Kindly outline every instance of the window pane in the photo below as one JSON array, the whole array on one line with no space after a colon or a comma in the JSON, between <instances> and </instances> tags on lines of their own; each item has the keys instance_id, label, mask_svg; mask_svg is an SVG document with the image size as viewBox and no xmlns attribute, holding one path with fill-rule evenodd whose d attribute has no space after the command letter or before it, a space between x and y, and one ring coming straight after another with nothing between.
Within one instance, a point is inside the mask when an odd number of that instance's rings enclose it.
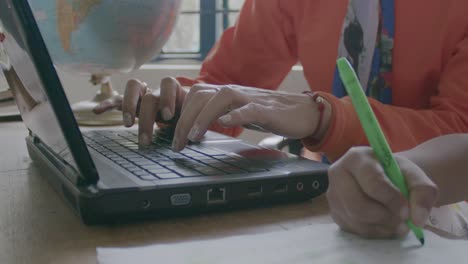
<instances>
[{"instance_id":1,"label":"window pane","mask_svg":"<svg viewBox=\"0 0 468 264\"><path fill-rule=\"evenodd\" d=\"M187 11L199 11L200 9L200 0L182 0L181 10L182 12Z\"/></svg>"},{"instance_id":2,"label":"window pane","mask_svg":"<svg viewBox=\"0 0 468 264\"><path fill-rule=\"evenodd\" d=\"M200 14L181 14L178 19L177 23L168 41L163 49L163 52L168 53L172 53L183 52L187 53L196 52L200 51ZM184 0L185 1L189 2L190 1Z\"/></svg>"},{"instance_id":3,"label":"window pane","mask_svg":"<svg viewBox=\"0 0 468 264\"><path fill-rule=\"evenodd\" d=\"M201 42L207 41L200 38L200 14L199 14L202 1L216 1L217 11L216 13L210 12L203 15L216 15L215 37L219 37L224 30L226 26L233 26L237 19L239 12L236 12L241 9L245 1L246 0L182 0L181 13L178 19L178 21L168 42L163 49L163 53L199 53L201 49ZM234 12L225 12L232 9ZM229 10L223 10L224 7Z\"/></svg>"},{"instance_id":4,"label":"window pane","mask_svg":"<svg viewBox=\"0 0 468 264\"><path fill-rule=\"evenodd\" d=\"M246 0L229 0L229 8L232 10L240 10L242 6L245 1Z\"/></svg>"},{"instance_id":5,"label":"window pane","mask_svg":"<svg viewBox=\"0 0 468 264\"><path fill-rule=\"evenodd\" d=\"M245 0L228 0L228 4L229 10L234 10L239 11L242 7L243 3L244 5ZM239 14L239 12L230 12L228 15L228 26L233 26L237 20L237 18Z\"/></svg>"},{"instance_id":6,"label":"window pane","mask_svg":"<svg viewBox=\"0 0 468 264\"><path fill-rule=\"evenodd\" d=\"M228 26L232 26L236 23L239 13L240 12L231 12L230 14L229 12L228 18L229 22L228 20Z\"/></svg>"}]
</instances>

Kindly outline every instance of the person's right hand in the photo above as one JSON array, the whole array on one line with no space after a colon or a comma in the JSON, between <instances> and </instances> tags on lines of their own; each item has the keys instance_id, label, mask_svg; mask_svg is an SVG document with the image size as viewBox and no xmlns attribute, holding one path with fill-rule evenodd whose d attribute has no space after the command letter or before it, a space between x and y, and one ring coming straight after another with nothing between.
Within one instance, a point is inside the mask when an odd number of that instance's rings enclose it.
<instances>
[{"instance_id":1,"label":"person's right hand","mask_svg":"<svg viewBox=\"0 0 468 264\"><path fill-rule=\"evenodd\" d=\"M423 170L410 160L398 154L395 157L404 176L410 193L408 200L401 193L389 180L380 164L369 147L355 147L350 150L340 159L333 164L328 171L329 179L329 187L327 193L331 216L338 225L344 230L368 238L391 238L405 235L409 230L406 224L406 220L411 219L416 226L423 227L428 219L430 212L438 197L438 188L426 174Z\"/></svg>"},{"instance_id":2,"label":"person's right hand","mask_svg":"<svg viewBox=\"0 0 468 264\"><path fill-rule=\"evenodd\" d=\"M169 77L161 81L160 89L154 91L148 87L146 83L133 79L128 81L126 87L124 94L123 99L118 99L112 98L103 102L93 110L97 114L113 109L122 109L123 121L126 127L130 127L134 125L136 117L140 118L138 124L139 143L145 145L151 144L154 124L156 122L175 124L179 116L182 105L188 92L188 88L183 88L175 78Z\"/></svg>"}]
</instances>

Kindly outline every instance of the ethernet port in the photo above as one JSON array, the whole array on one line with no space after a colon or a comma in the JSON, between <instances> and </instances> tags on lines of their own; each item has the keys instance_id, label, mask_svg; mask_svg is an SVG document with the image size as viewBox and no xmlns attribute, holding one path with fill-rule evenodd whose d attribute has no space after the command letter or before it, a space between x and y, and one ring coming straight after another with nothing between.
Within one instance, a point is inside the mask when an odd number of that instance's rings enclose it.
<instances>
[{"instance_id":1,"label":"ethernet port","mask_svg":"<svg viewBox=\"0 0 468 264\"><path fill-rule=\"evenodd\" d=\"M216 188L212 188L208 189L207 194L207 203L209 204L213 204L224 203L226 200L226 191L224 187L214 187Z\"/></svg>"}]
</instances>

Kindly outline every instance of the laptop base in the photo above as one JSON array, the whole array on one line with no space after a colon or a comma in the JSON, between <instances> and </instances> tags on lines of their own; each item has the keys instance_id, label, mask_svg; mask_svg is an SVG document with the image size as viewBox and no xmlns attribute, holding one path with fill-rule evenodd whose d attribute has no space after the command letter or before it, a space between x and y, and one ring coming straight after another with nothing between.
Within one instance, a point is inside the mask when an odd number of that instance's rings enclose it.
<instances>
[{"instance_id":1,"label":"laptop base","mask_svg":"<svg viewBox=\"0 0 468 264\"><path fill-rule=\"evenodd\" d=\"M266 206L275 203L289 203L308 200L325 192L328 185L327 174L292 176L276 178L257 179L249 181L241 180L237 182L228 182L220 184L201 183L194 186L182 187L172 187L157 186L143 190L133 191L128 189L105 191L100 191L92 186L84 186L80 187L72 183L47 154L47 150L39 143L35 142L32 137L27 137L26 141L29 154L42 171L44 175L53 188L66 202L82 220L87 225L118 223L154 219L171 216L178 216L221 211L243 208L250 208Z\"/></svg>"}]
</instances>

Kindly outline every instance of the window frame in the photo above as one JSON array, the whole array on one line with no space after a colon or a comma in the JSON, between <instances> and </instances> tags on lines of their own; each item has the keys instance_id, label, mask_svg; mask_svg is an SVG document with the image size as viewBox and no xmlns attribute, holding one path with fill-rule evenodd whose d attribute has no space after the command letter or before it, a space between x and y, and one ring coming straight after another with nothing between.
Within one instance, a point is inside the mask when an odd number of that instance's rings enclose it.
<instances>
[{"instance_id":1,"label":"window frame","mask_svg":"<svg viewBox=\"0 0 468 264\"><path fill-rule=\"evenodd\" d=\"M200 0L200 11L182 11L180 15L187 14L200 14L200 41L199 52L175 52L161 53L156 59L156 61L160 61L174 59L190 59L202 61L207 55L217 41L217 33L219 30L220 24L217 19L218 14L222 13L222 30L225 30L229 25L229 14L238 12L241 10L234 10L229 8L229 0L223 0L219 1L213 0ZM218 3L222 5L219 7Z\"/></svg>"}]
</instances>

